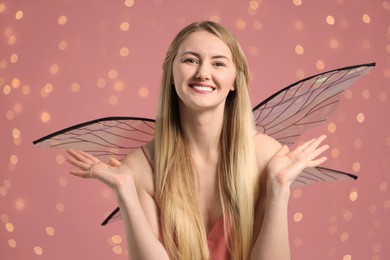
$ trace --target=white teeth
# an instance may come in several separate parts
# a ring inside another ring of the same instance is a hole
[[[205,91],[209,92],[213,91],[213,88],[205,86],[200,86],[194,85],[193,88],[200,91]]]

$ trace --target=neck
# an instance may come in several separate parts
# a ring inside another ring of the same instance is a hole
[[[196,154],[200,154],[206,156],[217,152],[221,133],[224,115],[224,111],[223,106],[218,108],[199,112],[189,111],[184,108],[180,110],[180,114],[181,126],[187,143],[192,153]]]

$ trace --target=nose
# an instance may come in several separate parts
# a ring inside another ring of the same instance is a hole
[[[206,64],[200,64],[198,67],[197,71],[195,76],[197,79],[206,80],[210,79],[210,71]]]

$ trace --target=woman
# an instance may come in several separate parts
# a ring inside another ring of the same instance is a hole
[[[151,142],[129,154],[121,163],[113,158],[107,164],[82,151],[69,150],[69,162],[80,169],[70,172],[76,176],[99,179],[115,192],[126,228],[129,258],[134,259],[290,259],[287,208],[291,184],[304,168],[317,166],[325,161],[326,157],[319,156],[329,147],[322,144],[324,136],[308,141],[292,151],[271,138],[255,131],[248,91],[248,67],[243,51],[233,35],[219,24],[210,21],[190,24],[176,36],[167,52],[163,68],[162,86],[156,122],[156,137]]]

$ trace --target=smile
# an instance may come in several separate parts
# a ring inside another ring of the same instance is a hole
[[[215,89],[213,87],[201,85],[190,85],[190,87],[197,91],[202,92],[211,92]]]

